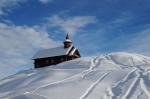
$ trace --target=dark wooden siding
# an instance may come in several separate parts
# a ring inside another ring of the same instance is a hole
[[[39,68],[48,66],[53,65],[54,65],[67,61],[78,58],[81,56],[77,56],[76,54],[71,56],[65,55],[60,56],[50,57],[45,58],[35,59],[34,62],[35,68]]]

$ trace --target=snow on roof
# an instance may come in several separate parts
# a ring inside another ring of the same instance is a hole
[[[73,42],[69,39],[66,39],[65,42]]]
[[[69,55],[73,55],[76,50],[76,48],[74,48]]]
[[[56,56],[65,55],[69,54],[69,52],[73,46],[68,47],[70,48],[64,48],[63,46],[59,46],[61,47],[52,48],[39,51],[34,55],[32,59],[34,59],[43,58]]]

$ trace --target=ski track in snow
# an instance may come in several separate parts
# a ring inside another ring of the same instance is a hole
[[[134,72],[136,75],[134,78],[134,79],[131,83],[129,87],[122,97],[121,99],[130,99],[131,96],[134,92],[140,81],[140,84],[141,88],[144,92],[149,98],[150,99],[150,94],[146,87],[144,83],[144,81],[141,77],[141,73],[146,72],[147,73],[149,69],[145,70],[139,66],[134,64],[136,63],[133,61],[133,58],[131,58],[131,64],[136,68],[130,72],[125,78],[122,79],[124,80],[120,80],[115,86],[116,87],[112,87],[113,90],[109,90],[113,92],[116,90],[120,87],[122,87],[119,85],[123,85],[130,77]],[[119,94],[118,95],[114,95],[113,94],[112,99],[118,99],[116,98],[120,95]],[[122,94],[121,92],[120,94]]]
[[[99,83],[111,72],[109,72],[104,74],[100,77],[92,84],[91,85],[79,99],[86,99],[92,92]],[[98,56],[100,57],[96,57],[91,60],[91,68],[89,69],[94,70],[92,69],[99,67],[97,66],[101,66],[101,62],[104,58],[104,56]]]
[[[79,77],[82,75],[80,74],[85,74],[81,77],[83,78],[91,72],[92,72],[89,68],[89,70],[86,70],[80,73],[74,75],[70,77],[63,79],[59,81],[54,82],[42,85],[43,86],[40,86],[34,90],[30,92],[33,93],[39,90],[40,89],[44,88],[49,86],[58,84],[63,83],[66,81],[70,80],[74,78]]]
[[[100,57],[96,57],[92,59],[91,60],[91,64],[89,69],[85,70],[80,73],[74,75],[70,77],[66,78],[62,80],[51,83],[46,84],[41,86],[37,88],[32,91],[28,92],[29,93],[34,94],[39,90],[46,87],[58,84],[63,83],[66,81],[70,80],[77,77],[81,77],[83,79],[87,76],[92,72],[94,71],[94,67],[95,69],[96,67],[101,65],[101,61],[103,58],[99,59],[101,60],[98,59]],[[87,92],[86,96],[84,93],[85,96],[83,97],[87,97],[88,94],[90,94],[90,92],[94,89],[98,82],[99,82],[107,75],[109,74],[107,72],[106,74],[102,76],[105,76],[101,78],[100,76],[100,80],[99,78],[95,83],[91,85],[92,86],[88,88],[89,90],[89,92]],[[91,88],[93,87],[93,89],[89,89]],[[80,99],[84,99],[86,98],[82,98]]]
[[[108,91],[113,91],[108,93],[113,93],[115,95],[111,97],[113,98],[111,99],[116,99],[121,93],[122,95],[122,93],[121,89],[119,88],[123,88],[121,87],[125,84],[123,83],[126,83],[137,69],[133,69],[132,71],[127,74],[124,78],[114,84],[114,87],[113,85],[111,90]],[[117,91],[121,91],[121,92],[118,93]]]
[[[36,95],[44,98],[45,99],[49,99],[49,98],[43,95],[42,95],[35,93],[34,94],[29,92],[27,92],[23,94],[27,95],[31,94],[29,95]]]
[[[83,80],[88,74],[89,74],[94,71],[92,70],[97,66],[96,61],[98,58],[97,56],[96,58],[94,58],[91,60],[91,64],[89,69],[82,71],[82,72],[72,76],[59,81],[58,81],[51,83],[46,84],[41,86],[30,92],[28,93],[34,93],[40,89],[44,88],[49,86],[58,84],[63,83],[66,81],[70,80],[79,76],[80,77],[81,76]],[[100,64],[99,63],[99,65],[100,65]]]
[[[94,57],[96,58],[91,59],[91,63],[90,68],[92,70],[98,66],[99,65],[101,64],[96,63],[99,61],[97,61],[99,57]]]
[[[135,76],[133,81],[131,83],[129,87],[125,93],[122,97],[122,99],[129,99],[134,92],[140,80],[140,77],[141,75],[139,71],[143,71],[143,69],[139,68],[141,67],[136,66],[134,61],[132,56],[130,60],[131,62],[131,64],[135,67],[136,67],[137,70],[135,72],[136,76]]]
[[[137,88],[137,85],[140,79],[140,75],[136,70],[135,74],[136,72],[136,77],[134,79],[125,93],[122,97],[122,99],[130,99],[130,96],[134,93],[135,89],[136,86]]]
[[[137,95],[137,99],[140,99],[141,95],[143,95],[143,91],[141,92],[139,93],[141,94]]]
[[[147,89],[146,84],[145,86],[144,81],[141,77],[140,82],[140,84],[141,88],[148,97],[150,99],[150,93]]]
[[[91,94],[95,87],[106,77],[109,73],[106,73],[104,74],[97,80],[88,88],[85,92],[79,99],[86,99],[89,95],[90,94]]]

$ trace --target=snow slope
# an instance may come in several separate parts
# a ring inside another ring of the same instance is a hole
[[[31,70],[25,71],[9,77],[5,79],[0,81],[0,99],[150,99],[150,57],[143,56],[143,55],[127,53],[123,52],[119,52],[117,53],[112,53],[107,55],[103,55],[92,57],[85,57],[60,64],[56,66],[49,67]]]

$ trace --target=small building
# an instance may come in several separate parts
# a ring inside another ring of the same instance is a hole
[[[45,67],[47,66],[54,65],[67,61],[72,60],[78,58],[80,58],[81,57],[79,52],[78,49],[73,46],[71,39],[70,39],[68,34],[67,33],[64,43],[63,41],[63,46],[58,47],[49,49],[45,49],[37,52],[33,57],[34,63],[34,67],[37,68]]]

